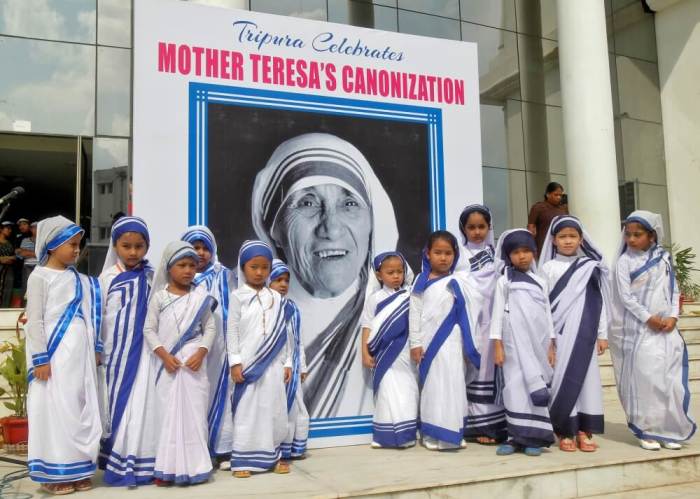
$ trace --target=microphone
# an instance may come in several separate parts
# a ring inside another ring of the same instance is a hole
[[[7,203],[13,199],[21,195],[25,192],[24,188],[20,186],[17,186],[12,189],[9,193],[4,196],[3,195],[0,199],[0,205]]]

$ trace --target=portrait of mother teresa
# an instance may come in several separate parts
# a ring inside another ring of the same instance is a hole
[[[310,375],[304,385],[305,401],[311,417],[320,418],[341,415],[372,414],[372,395],[370,378],[361,365],[359,320],[363,307],[368,276],[374,277],[370,271],[371,257],[376,250],[392,250],[396,247],[398,232],[392,203],[365,157],[354,145],[331,134],[309,133],[291,138],[278,146],[255,180],[252,198],[253,225],[258,237],[271,245],[279,257],[287,262],[291,272],[289,297],[295,301],[301,310],[302,336]]]

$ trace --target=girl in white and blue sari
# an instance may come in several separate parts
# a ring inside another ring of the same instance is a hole
[[[153,418],[154,412],[151,407],[154,382],[150,375],[150,353],[143,343],[143,327],[146,315],[153,270],[145,257],[150,241],[148,229],[144,221],[137,217],[121,217],[112,227],[111,243],[100,278],[105,314],[101,330],[103,346],[103,365],[100,369],[102,409],[105,427],[100,449],[99,467],[105,470],[104,480],[108,485],[123,486],[133,486],[150,483],[152,479],[155,460],[155,436],[157,424]]]
[[[207,372],[210,384],[208,419],[209,436],[208,442],[211,455],[221,461],[220,465],[222,469],[228,469],[230,462],[230,455],[233,445],[232,439],[233,435],[231,409],[230,403],[233,384],[230,379],[226,343],[226,332],[229,298],[230,293],[235,287],[235,274],[218,261],[216,240],[210,229],[203,225],[189,226],[181,239],[192,244],[199,257],[197,272],[193,284],[201,287],[217,300],[219,304],[214,313],[217,329],[217,333],[207,357]]]
[[[74,268],[79,252],[79,245],[83,230],[61,215],[39,221],[36,243],[36,252],[39,263],[28,279],[28,291],[26,335],[26,351],[29,383],[27,405],[29,424],[28,457],[27,465],[31,479],[42,484],[42,488],[53,494],[65,494],[75,491],[89,490],[92,486],[91,478],[95,471],[101,430],[96,371],[96,354],[100,349],[97,333],[101,316],[101,300],[98,281],[78,273]]]
[[[252,471],[267,471],[273,469],[277,473],[289,473],[289,464],[281,460],[281,446],[287,434],[288,426],[287,401],[285,383],[291,378],[291,362],[289,358],[285,312],[285,299],[277,292],[266,286],[273,258],[271,248],[265,243],[253,240],[244,242],[239,252],[238,265],[238,288],[231,294],[229,306],[227,347],[232,378],[235,383],[232,398],[233,426],[233,449],[231,459],[231,466],[234,476],[241,478],[249,477]]]
[[[505,411],[502,404],[496,402],[496,367],[493,361],[492,343],[489,338],[489,331],[495,286],[499,276],[495,261],[493,221],[490,210],[485,205],[473,204],[464,208],[459,218],[460,236],[460,252],[456,270],[469,272],[474,280],[477,292],[481,295],[482,301],[476,326],[477,347],[480,353],[482,361],[478,370],[469,365],[467,371],[467,395],[468,405],[465,418],[465,437],[474,438],[481,444],[491,445],[505,439],[506,435]]]
[[[602,388],[597,355],[602,355],[608,346],[608,313],[605,308],[610,305],[609,272],[598,250],[576,217],[565,215],[553,219],[543,245],[538,274],[547,282],[554,326],[556,334],[557,356],[552,383],[552,395],[549,406],[550,416],[554,430],[560,439],[559,449],[569,452],[579,449],[586,452],[594,452],[598,446],[592,441],[592,434],[601,434],[604,429]]]
[[[415,366],[410,358],[408,342],[409,308],[410,287],[413,276],[402,254],[394,250],[377,255],[373,262],[376,278],[370,281],[361,321],[363,345],[363,364],[372,370],[374,399],[373,436],[372,448],[382,447],[405,448],[415,445],[416,440],[419,393]]]
[[[429,236],[427,247],[423,253],[422,271],[414,283],[410,299],[409,318],[409,342],[413,361],[419,364],[420,410],[420,428],[424,446],[430,450],[443,450],[467,447],[463,440],[464,412],[466,405],[465,358],[478,370],[480,363],[480,356],[476,348],[474,335],[480,300],[473,281],[467,272],[453,272],[459,257],[458,243],[450,232],[436,231]]]
[[[296,303],[287,297],[289,289],[290,272],[288,266],[281,260],[274,258],[269,279],[269,286],[286,298],[285,317],[287,328],[288,343],[291,355],[292,374],[286,386],[288,418],[288,431],[287,436],[282,444],[282,459],[301,459],[305,457],[309,428],[309,415],[304,402],[303,383],[308,375],[304,347],[301,336],[301,313]]]
[[[497,282],[494,298],[490,337],[494,344],[494,360],[502,369],[502,379],[497,380],[497,395],[502,398],[506,413],[508,440],[497,448],[497,455],[509,455],[520,449],[530,456],[540,456],[542,447],[549,447],[555,441],[548,408],[554,361],[554,332],[546,282],[535,274],[535,261],[536,245],[534,237],[526,229],[515,229],[504,232],[500,237],[496,251],[503,274]]]
[[[143,333],[151,355],[151,374],[155,381],[155,394],[153,407],[159,427],[156,433],[156,455],[154,474],[157,485],[188,485],[206,482],[213,468],[208,448],[207,413],[208,409],[209,385],[206,368],[208,353],[217,333],[214,313],[218,302],[204,288],[193,285],[198,256],[192,245],[183,241],[174,241],[166,246],[159,268],[155,275]]]
[[[657,450],[662,446],[669,449],[680,449],[682,443],[690,439],[697,427],[689,413],[690,393],[688,385],[688,353],[684,340],[677,327],[679,311],[679,294],[670,255],[662,246],[664,234],[661,216],[644,210],[634,211],[625,221],[622,243],[613,278],[614,304],[610,343],[619,396],[626,414],[629,428],[640,441],[641,446],[648,450]]]

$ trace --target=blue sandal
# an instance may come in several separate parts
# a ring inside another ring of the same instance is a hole
[[[516,452],[516,447],[510,443],[501,443],[497,448],[496,453],[499,456],[505,456],[513,454]]]
[[[538,447],[525,447],[524,450],[525,455],[529,456],[534,457],[540,456],[542,452],[542,449]]]

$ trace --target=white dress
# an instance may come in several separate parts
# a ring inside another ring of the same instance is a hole
[[[369,329],[368,347],[375,360],[375,366],[373,374],[374,402],[373,431],[373,441],[384,447],[403,447],[414,443],[416,439],[419,395],[416,368],[410,357],[410,351],[408,341],[408,316],[410,297],[410,290],[403,289],[396,291],[385,286],[367,298],[361,320],[361,327]]]
[[[179,484],[193,484],[206,482],[209,478],[212,468],[207,442],[207,418],[209,387],[207,375],[207,356],[196,372],[184,366],[185,362],[202,347],[209,350],[216,335],[216,325],[212,310],[217,302],[202,288],[194,287],[183,296],[173,294],[165,289],[158,290],[149,302],[148,313],[144,327],[144,336],[151,352],[162,346],[183,364],[175,373],[168,373],[159,357],[151,353],[151,372],[155,382],[155,398],[154,409],[160,426],[156,434],[156,456],[154,474],[155,478]]]
[[[457,272],[431,282],[421,294],[416,294],[415,289],[410,299],[409,326],[409,336],[410,348],[423,347],[424,357],[419,366],[419,381],[421,390],[420,407],[420,430],[424,441],[435,443],[441,449],[459,448],[463,439],[464,423],[464,411],[467,404],[465,374],[465,355],[475,365],[479,364],[479,355],[476,349],[476,320],[480,306],[480,298],[469,275],[463,272]]]
[[[502,340],[505,352],[505,361],[502,367],[504,385],[502,391],[503,404],[506,412],[508,438],[513,444],[525,447],[546,447],[554,442],[553,430],[549,415],[548,407],[553,370],[548,362],[548,350],[554,333],[546,283],[531,271],[524,273],[509,267],[505,269],[505,274],[498,279],[495,292],[490,336],[491,340]]]
[[[257,291],[244,283],[231,294],[228,319],[228,345],[229,365],[242,365],[244,381],[234,385],[232,402],[233,420],[233,448],[230,467],[234,471],[265,471],[273,468],[281,457],[281,445],[286,437],[288,429],[288,419],[284,371],[284,366],[292,366],[288,356],[286,327],[284,309],[284,299],[276,291],[266,288]]]
[[[645,324],[652,315],[666,317],[679,317],[679,296],[668,253],[658,246],[646,252],[628,249],[620,257],[615,267],[614,280],[614,314],[610,337],[610,342],[619,396],[626,414],[629,428],[639,438],[670,442],[680,442],[688,440],[695,433],[696,425],[688,413],[690,396],[688,385],[688,355],[684,340],[677,328],[668,333],[654,331]]]
[[[27,410],[29,422],[28,463],[29,475],[32,480],[45,483],[72,482],[89,478],[94,474],[102,429],[98,400],[95,353],[96,349],[96,331],[99,326],[100,293],[97,280],[80,274],[72,268],[57,270],[38,265],[30,276],[27,285],[28,291],[26,337],[26,352],[29,369],[29,385],[27,397]],[[49,363],[52,374],[46,382],[34,378],[34,367]]]
[[[603,433],[604,428],[602,388],[597,355],[597,340],[607,340],[608,329],[606,309],[600,283],[601,275],[598,262],[589,258],[578,256],[566,256],[558,254],[552,259],[544,263],[539,272],[540,276],[546,280],[549,289],[557,351],[549,410],[555,433],[571,437],[582,431],[589,433]]]
[[[104,483],[117,486],[133,486],[150,483],[153,478],[155,459],[155,435],[158,424],[154,417],[153,402],[154,382],[150,371],[151,353],[144,345],[143,330],[153,272],[149,265],[127,271],[118,263],[103,272],[100,277],[103,298],[104,316],[101,329],[103,348],[102,365],[99,370],[102,410],[105,428],[100,447],[99,467],[105,470]]]

